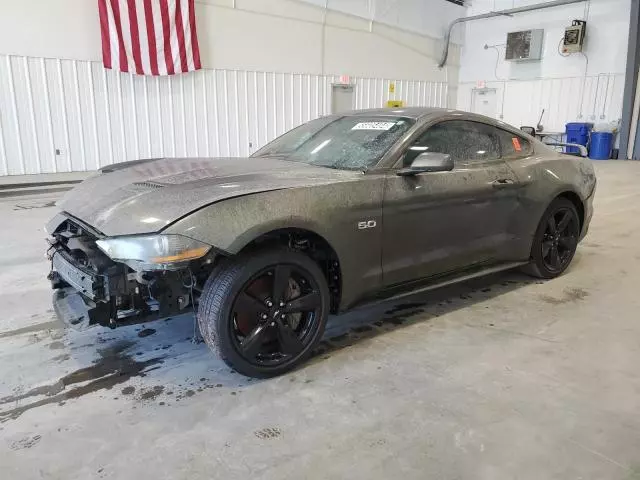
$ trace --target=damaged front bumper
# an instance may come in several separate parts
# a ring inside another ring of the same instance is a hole
[[[53,304],[54,310],[58,318],[68,326],[78,330],[83,330],[94,324],[103,324],[109,320],[109,307],[105,304],[97,304],[85,297],[72,287],[56,289],[53,294]]]
[[[195,281],[190,269],[178,271],[135,272],[125,264],[115,262],[104,255],[95,245],[96,236],[71,219],[67,219],[52,231],[47,254],[52,267],[48,277],[54,290],[53,305],[56,315],[67,325],[75,329],[83,329],[96,324],[113,328],[122,325],[152,321],[187,311],[192,307]]]

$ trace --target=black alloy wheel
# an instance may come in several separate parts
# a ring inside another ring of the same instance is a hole
[[[250,363],[260,365],[278,365],[300,354],[311,340],[320,318],[322,306],[319,288],[312,275],[293,265],[281,265],[267,268],[253,276],[243,287],[236,297],[230,315],[230,320],[233,324],[233,333],[234,343],[240,354]]]
[[[213,273],[204,287],[197,314],[201,332],[207,344],[230,366],[242,374],[257,377],[269,377],[284,373],[302,362],[322,336],[329,311],[329,293],[325,277],[316,263],[304,254],[289,250],[265,251],[230,259]]]
[[[559,271],[563,271],[571,260],[574,254],[577,245],[579,233],[579,224],[578,219],[573,209],[563,207],[556,210],[548,217],[541,245],[542,252],[542,258],[547,269],[552,272]]]
[[[524,268],[527,273],[542,278],[554,278],[563,273],[570,264],[575,254],[580,236],[581,223],[575,205],[567,199],[561,197],[554,200],[547,209],[540,222],[535,235],[531,251],[531,263]]]

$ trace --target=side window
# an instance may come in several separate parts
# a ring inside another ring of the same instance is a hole
[[[496,129],[499,138],[502,156],[504,158],[517,158],[531,154],[532,148],[530,142],[524,138],[516,134],[499,129]]]
[[[454,120],[441,122],[428,128],[408,149],[403,160],[404,167],[410,165],[417,156],[424,152],[433,152],[449,154],[453,160],[455,164],[464,164],[495,159],[500,157],[498,138],[491,127],[475,122]]]

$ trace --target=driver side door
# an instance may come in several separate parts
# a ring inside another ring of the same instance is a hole
[[[429,277],[455,272],[471,266],[494,263],[505,260],[514,238],[509,232],[509,223],[517,209],[517,177],[501,158],[499,142],[494,127],[476,122],[457,120],[449,120],[427,127],[403,153],[400,161],[386,177],[383,205],[383,250],[382,254],[383,284],[387,287]],[[435,152],[451,155],[455,167],[450,171],[423,173],[411,176],[397,176],[397,169],[408,166],[421,152]]]

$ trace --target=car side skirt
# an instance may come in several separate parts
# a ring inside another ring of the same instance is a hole
[[[508,270],[523,266],[529,263],[528,261],[519,261],[496,264],[489,266],[484,265],[456,272],[448,275],[428,278],[419,281],[393,287],[379,292],[373,297],[368,297],[348,307],[344,311],[356,308],[366,307],[399,299],[458,283],[499,272]]]

